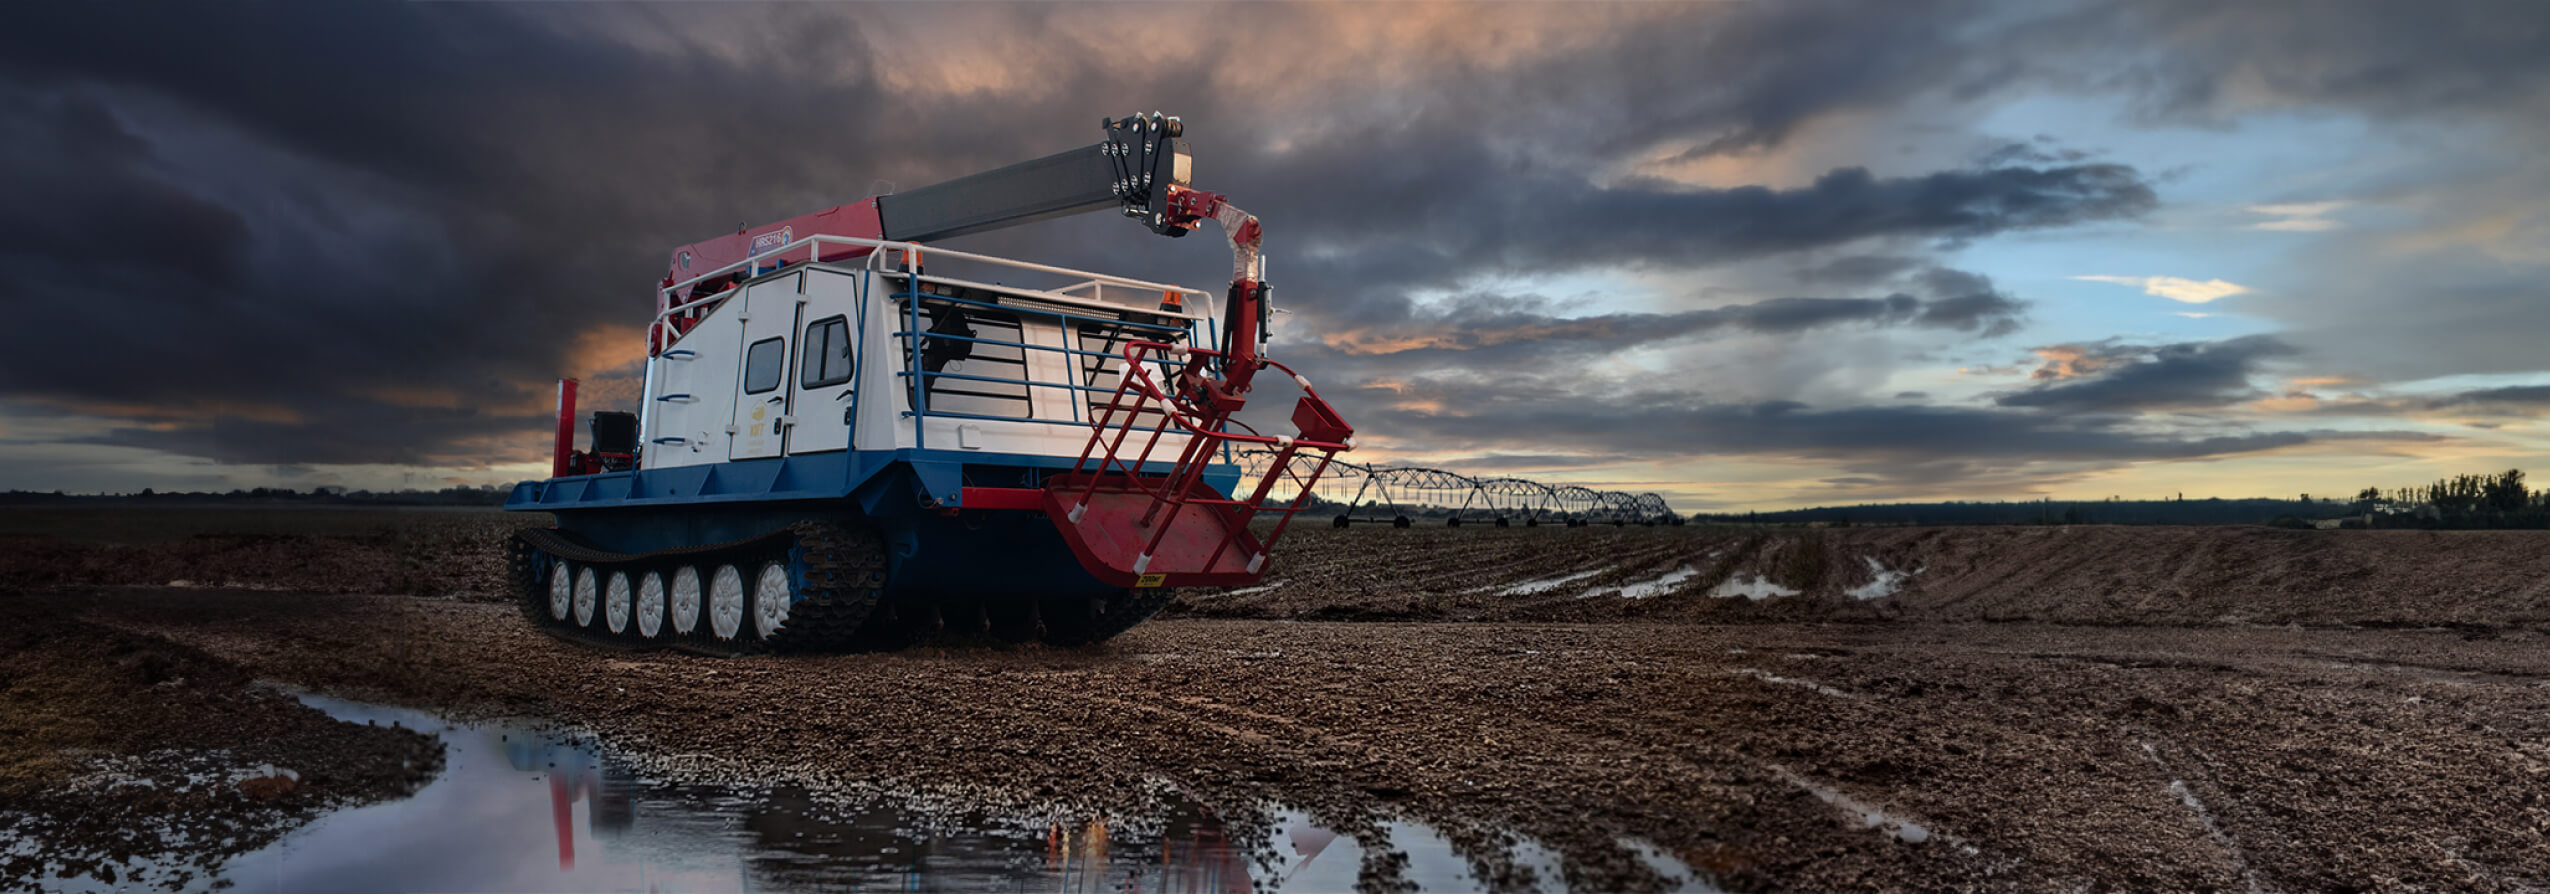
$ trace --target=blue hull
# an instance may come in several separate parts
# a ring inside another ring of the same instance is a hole
[[[818,520],[873,526],[887,543],[889,593],[1008,593],[1047,595],[1102,594],[1114,590],[1085,571],[1049,518],[1039,511],[967,509],[963,504],[963,487],[1033,488],[1048,475],[1069,471],[1073,458],[921,449],[889,451],[844,451],[683,467],[574,476],[516,484],[504,507],[509,511],[553,512],[560,528],[604,549],[631,554],[751,538],[803,521]],[[1208,469],[1207,482],[1226,495],[1238,480],[1237,466]]]

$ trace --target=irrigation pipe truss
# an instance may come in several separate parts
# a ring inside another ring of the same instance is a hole
[[[1574,485],[1553,485],[1514,477],[1477,477],[1429,467],[1367,465],[1335,460],[1313,486],[1313,497],[1339,508],[1331,523],[1341,528],[1357,523],[1388,523],[1404,529],[1423,519],[1441,518],[1448,527],[1478,522],[1498,527],[1554,524],[1572,527],[1593,524],[1684,525],[1659,494],[1594,490]],[[1261,449],[1235,450],[1233,457],[1243,469],[1243,480],[1258,480],[1272,460],[1272,452]]]

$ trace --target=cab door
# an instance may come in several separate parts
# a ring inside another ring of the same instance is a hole
[[[830,303],[809,304],[804,324],[798,330],[797,371],[791,381],[796,393],[791,402],[798,423],[791,427],[787,449],[790,456],[848,448],[855,415],[854,309]]]
[[[793,422],[790,383],[794,370],[792,341],[802,300],[800,291],[803,274],[748,286],[742,323],[742,360],[737,380],[738,394],[730,427],[730,460],[776,457],[784,454],[788,429]]]

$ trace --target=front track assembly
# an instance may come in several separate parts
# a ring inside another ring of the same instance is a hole
[[[1068,648],[1105,641],[1150,617],[1176,597],[1170,589],[1127,590],[1104,598],[1066,599],[1000,598],[914,603],[889,601],[883,589],[886,564],[883,544],[873,532],[831,523],[805,522],[765,535],[738,541],[628,555],[601,549],[556,529],[525,529],[509,542],[509,558],[520,607],[533,624],[565,640],[613,648],[669,648],[720,656],[773,652],[837,652],[901,648],[944,633],[988,633],[1010,642],[1039,641]]]

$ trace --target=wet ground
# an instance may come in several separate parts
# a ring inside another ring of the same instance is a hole
[[[0,889],[19,890],[46,878],[45,888],[80,879],[75,888],[181,889],[209,884],[225,858],[264,846],[312,817],[345,807],[403,796],[436,775],[443,751],[432,739],[407,730],[338,722],[255,682],[240,666],[177,643],[79,621],[75,604],[0,597]]]
[[[77,537],[0,537],[0,888],[158,889],[323,890],[1566,890],[2546,890],[2550,879],[2550,537],[2530,533],[2282,532],[2258,529],[1442,530],[1300,531],[1265,586],[1188,594],[1170,614],[1098,650],[964,650],[731,660],[579,648],[535,634],[498,595],[504,515],[446,512],[412,518],[260,516],[248,535],[216,515],[157,517],[135,538],[100,516]],[[276,684],[314,693],[346,724],[275,693]]]
[[[1365,848],[1297,811],[1274,806],[1269,834],[1237,837],[1211,806],[1172,794],[1155,815],[1035,819],[1016,815],[934,814],[888,800],[836,801],[791,786],[683,785],[650,780],[583,735],[535,725],[456,721],[423,712],[305,694],[301,700],[341,720],[420,730],[439,736],[450,756],[444,773],[412,797],[328,815],[271,847],[230,860],[219,875],[243,891],[341,891],[375,889],[388,877],[410,891],[765,890],[1112,891],[1348,890],[1356,886]],[[1481,886],[1442,835],[1418,823],[1391,823],[1380,846],[1408,855],[1401,877],[1421,890],[1475,890]],[[1556,866],[1546,848],[1520,841],[1518,856],[1540,862],[1554,881]],[[1692,872],[1668,862],[1659,867],[1685,880]]]
[[[89,592],[76,597],[99,622],[192,644],[270,679],[376,701],[572,723],[612,755],[592,789],[569,785],[579,872],[677,872],[684,889],[802,888],[850,878],[903,886],[919,853],[921,888],[962,891],[1122,883],[1131,872],[1139,890],[1331,890],[1767,889],[2526,890],[2550,884],[2550,641],[2527,631],[2101,628],[2012,625],[1441,624],[1169,621],[1143,626],[1108,648],[719,660],[672,654],[600,653],[543,639],[504,606],[395,598],[156,590]],[[525,872],[556,873],[558,837],[508,834]],[[1084,854],[1102,817],[1109,850],[1070,876],[1048,854]],[[638,786],[624,818],[609,783],[613,767],[669,787]],[[545,775],[508,811],[543,830]],[[537,874],[507,884],[576,890],[585,877]],[[1301,836],[1336,834],[1298,873]]]

